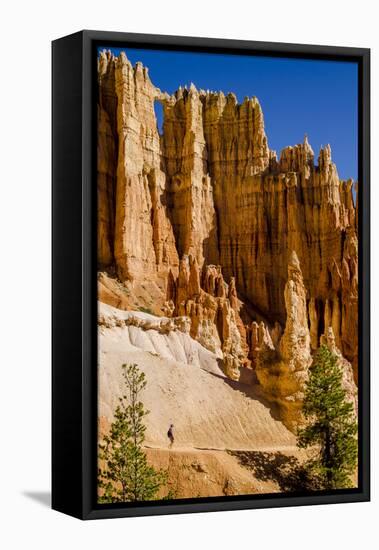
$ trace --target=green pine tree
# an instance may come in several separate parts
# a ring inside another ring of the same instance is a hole
[[[122,371],[125,382],[126,392],[119,400],[120,402],[115,411],[114,418],[109,434],[105,436],[99,447],[99,459],[103,461],[104,468],[99,467],[98,478],[98,486],[102,491],[102,495],[98,500],[103,503],[151,500],[155,498],[160,488],[167,480],[166,472],[156,470],[148,465],[146,456],[142,449],[146,428],[144,424],[144,419],[149,412],[144,408],[143,404],[139,399],[140,394],[146,385],[145,373],[140,372],[136,364],[130,365],[123,364]]]
[[[330,490],[351,487],[351,476],[355,471],[358,459],[357,450],[357,422],[355,417],[352,403],[347,400],[347,396],[342,384],[343,373],[338,363],[338,358],[323,344],[316,352],[310,371],[303,404],[303,412],[308,424],[298,432],[298,446],[304,448],[315,446],[319,449],[316,457],[308,462],[309,470],[314,474],[319,489]]]

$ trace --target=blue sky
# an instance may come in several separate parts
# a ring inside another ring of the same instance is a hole
[[[245,96],[257,96],[262,106],[269,146],[279,154],[284,147],[302,142],[305,132],[315,153],[316,159],[321,145],[330,144],[332,149],[332,155],[341,179],[357,178],[358,164],[358,69],[356,62],[321,61],[281,58],[178,52],[124,48],[109,48],[105,46],[98,49],[111,49],[117,56],[122,49],[132,63],[140,61],[149,68],[150,77],[153,83],[162,90],[171,94],[181,85],[193,83],[199,88],[235,93],[239,101],[243,101]],[[161,112],[157,110],[158,124],[161,127]]]

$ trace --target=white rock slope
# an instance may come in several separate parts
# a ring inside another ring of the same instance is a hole
[[[150,411],[147,421],[146,444],[156,448],[167,447],[167,430],[170,423],[174,423],[176,436],[175,447],[185,449],[195,448],[218,449],[284,449],[295,445],[295,436],[286,429],[280,421],[274,419],[267,404],[258,399],[251,387],[226,378],[219,366],[220,359],[189,336],[187,319],[157,317],[141,312],[125,312],[99,302],[99,409],[100,431],[106,430],[112,419],[112,412],[117,405],[123,382],[120,366],[124,363],[136,363],[146,375],[147,386],[142,397],[144,404]]]

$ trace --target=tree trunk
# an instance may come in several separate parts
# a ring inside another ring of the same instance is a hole
[[[328,425],[325,432],[324,461],[324,464],[327,469],[326,476],[326,488],[329,490],[333,489],[333,476],[331,470],[331,439],[330,428]]]

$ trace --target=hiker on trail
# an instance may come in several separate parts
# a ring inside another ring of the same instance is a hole
[[[173,431],[174,425],[172,424],[170,424],[169,431],[168,429],[167,435],[170,441],[170,443],[169,447],[173,447],[172,446],[174,442],[174,436]]]

